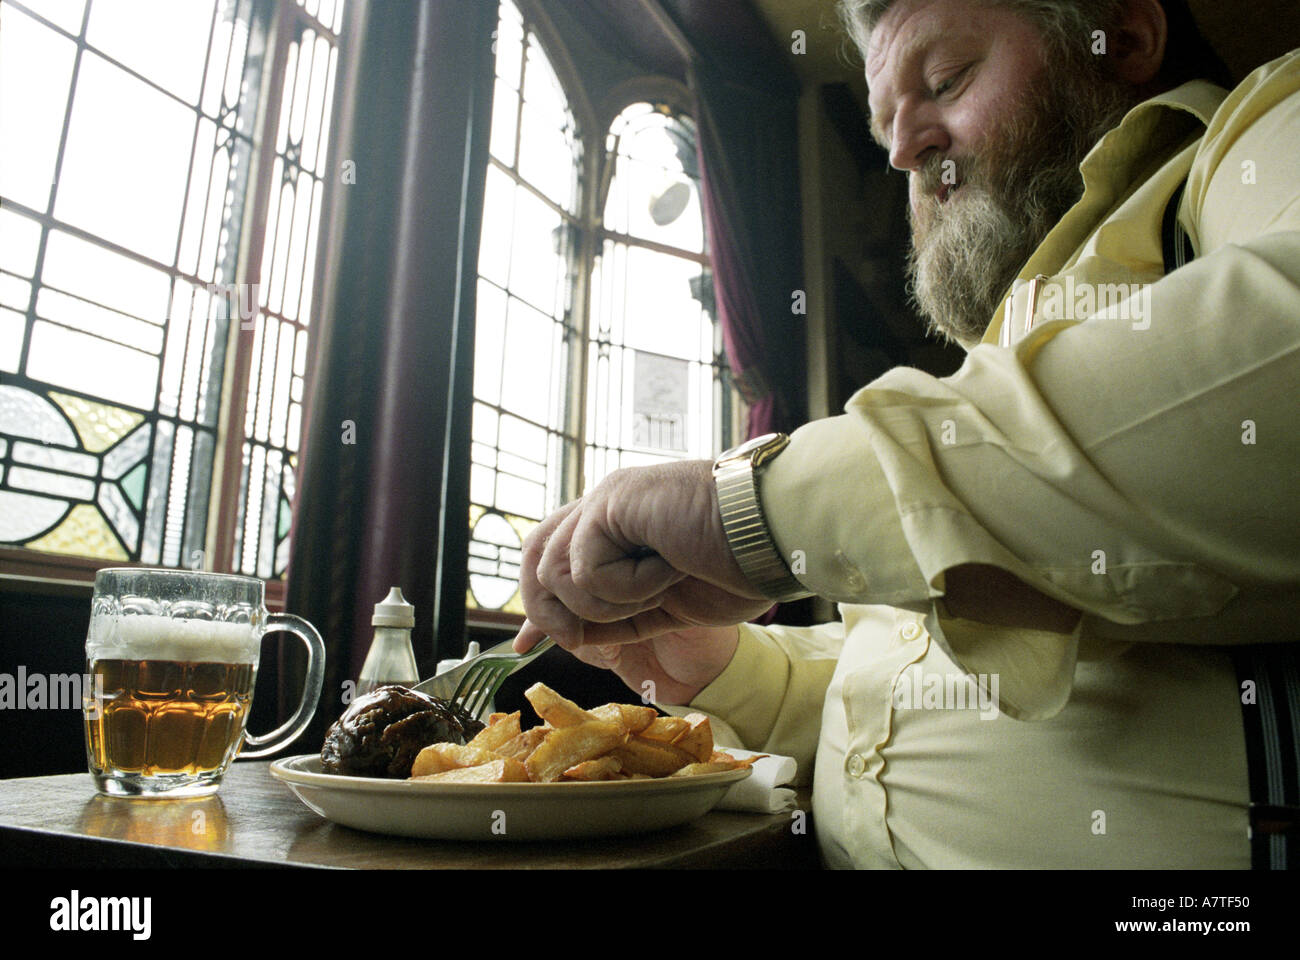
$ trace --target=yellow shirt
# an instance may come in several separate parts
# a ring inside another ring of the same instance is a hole
[[[1083,160],[1084,193],[1032,256],[985,338],[955,375],[940,380],[910,368],[894,369],[854,395],[843,415],[805,425],[761,476],[761,496],[775,543],[806,587],[841,603],[843,623],[802,630],[745,626],[733,663],[690,705],[725,720],[746,747],[795,755],[806,772],[816,756],[814,819],[826,861],[835,866],[1024,866],[1247,867],[1246,768],[1235,677],[1221,644],[1289,641],[1300,618],[1300,506],[1294,481],[1300,443],[1300,50],[1258,69],[1230,94],[1204,81],[1189,84],[1137,106]],[[1074,635],[990,628],[945,616],[944,571],[965,562],[995,565],[1085,613]],[[1179,215],[1197,254],[1190,265],[1163,277],[1161,223],[1167,201],[1186,177]]]

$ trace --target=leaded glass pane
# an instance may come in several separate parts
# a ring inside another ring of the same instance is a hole
[[[52,531],[44,536],[27,542],[27,546],[38,551],[90,557],[107,560],[124,561],[128,559],[128,555],[121,542],[109,527],[101,512],[89,504],[81,503],[73,507],[62,522]]]
[[[74,43],[8,3],[0,4],[0,145],[22,144],[21,150],[7,149],[0,170],[0,196],[45,213],[56,176],[55,168],[76,47]]]
[[[0,207],[0,269],[28,278],[34,275],[41,229],[37,222]],[[0,165],[0,170],[9,162],[7,156],[4,164]],[[0,174],[1,183],[4,174]]]
[[[43,284],[161,326],[167,322],[169,285],[167,271],[60,230],[53,230],[49,233],[42,279]]]
[[[18,373],[22,349],[25,340],[26,318],[22,313],[4,308],[0,308],[0,370],[10,373]]]
[[[253,355],[245,407],[262,443],[238,480],[248,490],[248,470],[258,467],[252,516],[239,519],[251,540],[240,548],[258,574],[270,577],[283,572],[307,362],[308,322],[343,2],[318,0],[294,16],[278,116],[259,118],[266,76],[276,68],[267,30],[278,4],[236,0],[29,0],[30,15],[12,0],[0,0],[0,144],[23,143],[0,163],[0,367],[12,381],[0,401],[0,540],[75,554],[77,536],[86,536],[83,555],[186,565],[203,562],[231,320],[246,323],[263,303]],[[261,122],[280,137],[260,297],[234,274],[250,238],[243,233],[254,137]]]
[[[100,57],[89,53],[82,55],[54,210],[58,218],[161,263],[173,263],[196,124],[194,113],[188,107]]]
[[[606,229],[698,254],[704,251],[703,219],[699,196],[699,173],[694,126],[688,118],[665,113],[644,102],[627,108],[611,126],[610,147],[616,150],[616,165],[604,213]]]
[[[29,303],[32,286],[30,282],[8,273],[0,272],[0,306],[24,311]]]
[[[471,608],[496,609],[523,615],[523,607],[518,591],[518,581],[522,552],[522,543],[537,521],[473,505],[470,510],[471,537],[468,552],[469,587],[467,591],[467,605]]]
[[[39,320],[33,326],[27,363],[26,374],[34,380],[87,392],[114,402],[145,409],[152,406],[159,366],[157,358],[103,339]]]

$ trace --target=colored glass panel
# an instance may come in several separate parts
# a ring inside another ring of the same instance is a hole
[[[91,557],[100,559],[126,561],[129,557],[101,514],[95,507],[89,504],[78,504],[70,512],[65,520],[53,532],[26,544],[29,548],[44,552]]]

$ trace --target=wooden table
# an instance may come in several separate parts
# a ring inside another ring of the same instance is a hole
[[[331,823],[305,807],[284,784],[270,777],[268,761],[235,762],[216,795],[196,800],[158,801],[116,799],[98,795],[88,774],[0,780],[0,861],[11,867],[274,867],[383,869],[670,868],[816,869],[820,865],[809,813],[806,832],[794,832],[790,813],[768,815],[715,811],[690,824],[645,835],[576,842],[456,842],[417,840],[369,834]],[[811,811],[811,796],[805,789],[797,794],[797,810]]]

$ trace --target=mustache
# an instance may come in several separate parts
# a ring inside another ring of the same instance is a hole
[[[960,186],[964,189],[973,186],[981,188],[986,192],[991,191],[992,183],[988,175],[987,163],[978,157],[957,158],[935,153],[925,159],[921,165],[911,172],[914,188],[919,200],[937,204],[937,196],[943,186]]]

